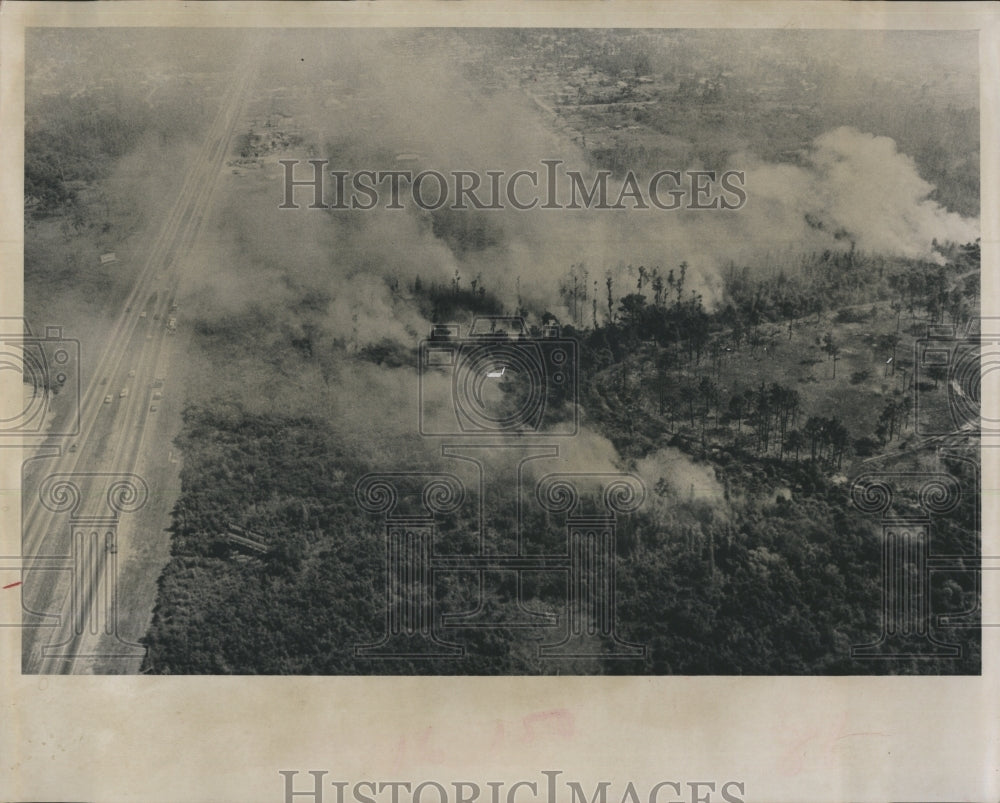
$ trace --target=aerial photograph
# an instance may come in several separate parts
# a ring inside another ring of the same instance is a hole
[[[23,409],[0,413],[0,433],[27,437],[21,474],[21,573],[10,581],[22,594],[21,671],[28,675],[981,675],[981,446],[994,436],[979,416],[984,354],[1000,326],[980,316],[980,72],[976,31],[599,28],[33,28],[24,35],[24,321],[4,320],[2,357],[24,366]]]

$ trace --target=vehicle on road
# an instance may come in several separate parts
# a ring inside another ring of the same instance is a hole
[[[168,331],[172,333],[176,330],[177,323],[177,319],[175,316],[171,316],[168,321],[167,327]]]
[[[127,388],[123,388],[120,393],[118,397],[123,398],[127,397],[128,393],[128,389]]]
[[[104,403],[106,404],[110,404],[112,400],[112,396],[111,395],[107,395],[104,399]]]
[[[147,317],[147,313],[144,309],[140,314],[139,318],[144,319]]]
[[[152,412],[157,412],[158,408],[158,406],[154,404],[155,405],[151,405],[149,409],[151,413]]]
[[[78,447],[76,443],[72,443],[69,448],[69,452],[76,452]]]

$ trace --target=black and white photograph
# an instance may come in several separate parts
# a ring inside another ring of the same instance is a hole
[[[746,677],[908,683],[888,676],[925,676],[953,684],[984,680],[1000,560],[989,545],[989,462],[1000,435],[990,407],[1000,352],[1000,318],[990,314],[984,164],[995,166],[995,138],[984,133],[984,36],[973,23],[924,25],[888,11],[880,24],[671,24],[670,17],[577,23],[569,11],[515,22],[320,22],[319,4],[288,25],[220,11],[207,23],[90,22],[72,13],[23,28],[23,159],[16,165],[22,259],[4,268],[24,302],[2,309],[0,442],[17,530],[4,532],[0,569],[5,633],[20,647],[3,661],[40,689],[69,682],[156,683],[166,676],[441,679],[440,690],[465,678],[617,676],[616,681]],[[328,763],[274,764],[262,799],[286,800],[388,801],[377,781],[339,769]],[[548,763],[521,770],[550,800],[658,799],[623,776],[596,791]],[[519,747],[574,735],[583,715],[553,704],[490,733],[521,733]],[[757,800],[738,771],[702,780],[677,770],[657,780],[688,800]],[[791,739],[777,775],[800,773],[808,740],[881,739],[880,730],[842,722]],[[414,745],[435,756],[430,725],[421,741],[401,736],[392,767],[406,780]],[[475,800],[448,786],[441,803]]]
[[[21,424],[42,436],[24,468],[23,586],[26,672],[217,674],[979,674],[979,487],[980,305],[978,61],[975,32],[748,31],[599,29],[151,30],[35,29],[26,34],[24,339],[8,344],[32,358]]]

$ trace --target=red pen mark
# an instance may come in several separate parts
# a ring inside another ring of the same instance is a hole
[[[22,581],[16,581],[18,582],[11,583],[2,587],[4,590],[12,588],[18,586],[22,584]]]
[[[575,719],[572,713],[565,709],[554,709],[534,713],[522,718],[522,725],[524,729],[524,741],[530,743],[541,737],[549,737],[556,736],[564,738],[570,738],[574,732]]]
[[[785,776],[794,776],[816,768],[816,766],[830,761],[831,757],[847,746],[841,744],[842,740],[857,737],[887,736],[887,733],[878,731],[861,731],[847,732],[848,719],[845,714],[838,722],[821,723],[807,730],[791,728],[793,732],[789,734],[791,741],[786,741],[787,749],[779,758],[778,771]]]

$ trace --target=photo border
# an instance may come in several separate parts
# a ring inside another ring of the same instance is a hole
[[[2,800],[283,801],[283,771],[327,770],[329,780],[355,781],[542,781],[544,770],[558,770],[590,790],[601,779],[614,782],[613,803],[628,781],[645,790],[662,781],[743,781],[746,801],[996,800],[1000,797],[999,628],[982,627],[982,677],[439,677],[60,677],[20,675],[20,629],[0,628]],[[23,116],[24,28],[32,26],[382,27],[437,26],[931,29],[980,30],[982,316],[998,316],[1000,205],[998,78],[1000,74],[1000,8],[988,3],[711,3],[577,2],[431,3],[420,1],[370,3],[5,3],[0,10],[0,129],[4,194],[0,214],[1,316],[21,316],[23,288]],[[0,555],[19,545],[21,449],[0,447]],[[983,556],[1000,556],[997,505],[998,450],[982,449]],[[1000,572],[987,572],[983,584],[984,621],[1000,622]],[[20,614],[4,607],[3,621]]]

